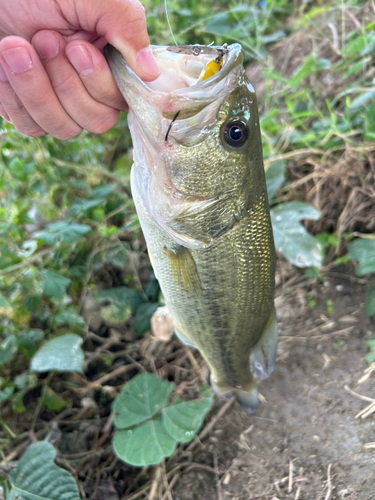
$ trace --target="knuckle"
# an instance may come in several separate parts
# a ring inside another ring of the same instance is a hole
[[[82,132],[82,128],[78,125],[74,125],[69,127],[64,130],[59,131],[55,133],[51,133],[53,136],[60,140],[67,140],[72,138],[78,135]]]
[[[9,122],[10,120],[9,116],[5,110],[1,103],[0,104],[0,116],[5,120]]]
[[[86,128],[90,132],[97,134],[101,134],[107,131],[114,126],[118,119],[120,112],[116,110],[112,110],[106,115],[100,117],[100,120],[96,120],[90,123],[90,126]]]
[[[75,75],[73,72],[69,72],[64,75],[60,79],[53,82],[53,87],[56,93],[67,93],[72,91],[76,85]]]
[[[23,125],[19,126],[15,125],[16,129],[23,134],[30,137],[37,137],[43,135],[45,135],[45,133],[41,128],[36,125],[28,124],[30,125]]]
[[[24,109],[24,107],[22,103],[10,85],[7,85],[5,89],[2,89],[1,96],[1,101],[4,107],[8,110],[12,112],[19,112],[19,111]]]

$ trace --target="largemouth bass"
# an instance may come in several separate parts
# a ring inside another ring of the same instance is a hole
[[[258,405],[258,393],[254,377],[267,378],[274,368],[277,348],[277,327],[274,304],[275,251],[268,203],[256,95],[244,72],[242,48],[239,44],[221,47],[189,46],[152,48],[162,74],[155,82],[143,83],[126,64],[118,51],[108,45],[105,53],[117,83],[130,108],[128,119],[134,147],[134,162],[131,173],[132,193],[152,264],[173,319],[177,335],[183,342],[198,348],[211,370],[211,384],[217,392],[227,397],[236,396],[240,404],[249,411],[255,411]]]

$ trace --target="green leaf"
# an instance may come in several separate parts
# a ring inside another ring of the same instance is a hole
[[[5,363],[9,361],[17,350],[16,339],[15,335],[11,334],[3,341],[3,342],[0,346],[0,366]]]
[[[134,466],[138,467],[157,464],[161,462],[163,458],[171,456],[177,445],[176,441],[170,435],[165,428],[160,418],[148,421],[136,428],[117,431],[113,440],[113,449],[117,456],[122,460]]]
[[[84,359],[84,354],[80,346],[82,343],[82,338],[75,334],[69,333],[46,341],[33,357],[31,361],[31,369],[38,372],[45,372],[53,370],[62,371],[82,372],[82,370]]]
[[[95,270],[100,270],[107,262],[118,268],[122,270],[124,266],[128,259],[128,254],[127,247],[119,242],[109,244],[101,251],[96,254],[93,259],[93,266]]]
[[[42,441],[31,445],[26,451],[19,462],[17,468],[11,472],[9,479],[11,486],[11,491],[7,496],[7,500],[80,500],[78,488],[72,476],[66,471],[58,467],[53,463],[56,456],[56,451],[50,443]]]
[[[41,285],[44,295],[50,298],[61,299],[64,297],[67,288],[71,281],[71,280],[53,271],[45,270],[41,272],[42,278]]]
[[[366,360],[368,364],[372,364],[375,360],[375,351],[369,353],[365,356],[365,360]]]
[[[300,83],[308,76],[314,72],[315,68],[315,54],[313,53],[309,54],[299,67],[294,72],[290,81],[291,88],[297,88]]]
[[[24,330],[17,332],[16,337],[17,346],[19,351],[27,357],[30,358],[36,352],[37,348],[37,344],[43,339],[44,335],[43,331],[39,329],[30,329],[28,330]]]
[[[356,275],[361,276],[375,272],[375,240],[362,238],[358,238],[351,243],[348,248],[348,255],[351,260],[355,260],[359,261],[359,265],[356,268]]]
[[[50,387],[46,386],[43,387],[42,397],[42,401],[49,410],[59,412],[66,408],[68,404],[62,397],[54,392]]]
[[[375,351],[375,338],[371,338],[363,341],[364,344],[368,346],[371,351]]]
[[[342,55],[352,55],[360,52],[366,45],[366,38],[365,36],[361,34],[353,39],[345,46],[341,52]]]
[[[161,305],[158,303],[143,303],[138,306],[136,311],[134,323],[134,329],[137,335],[141,335],[147,331],[151,329],[150,321],[152,316],[156,310]]]
[[[370,316],[375,315],[375,282],[374,280],[371,284],[366,300],[366,312],[367,316]]]
[[[0,404],[11,397],[14,391],[14,386],[10,386],[6,387],[2,390],[0,392]]]
[[[285,171],[285,165],[283,160],[278,160],[270,164],[265,174],[266,178],[268,198],[270,202],[276,192],[283,184],[285,180],[284,169]]]
[[[110,193],[114,190],[115,186],[109,183],[103,186],[98,187],[93,189],[87,199],[81,199],[77,198],[71,206],[67,212],[68,217],[75,217],[80,214],[93,208],[106,201]]]
[[[34,236],[38,239],[40,239],[51,245],[57,241],[62,241],[70,243],[76,242],[78,240],[87,233],[91,231],[91,227],[83,224],[71,223],[67,221],[61,221],[48,224],[43,231],[37,232]]]
[[[83,327],[84,327],[86,323],[85,322],[82,316],[79,315],[74,309],[70,308],[69,308],[57,314],[54,319],[56,325],[58,326],[63,324],[76,325]]]
[[[123,387],[118,396],[114,401],[113,408],[115,415],[114,423],[117,428],[124,429],[131,427],[148,419],[154,415],[167,405],[169,397],[173,389],[173,384],[169,382],[164,381],[155,375],[148,373],[142,373],[131,380],[127,385]]]
[[[280,204],[271,210],[271,217],[274,235],[275,245],[276,249],[290,262],[298,267],[321,267],[323,259],[323,252],[322,247],[318,241],[306,231],[306,230],[298,221],[305,219],[318,220],[320,215],[318,211],[310,205],[300,202],[290,202],[292,203]]]
[[[202,393],[200,399],[188,401],[183,401],[182,399],[177,397],[170,406],[162,410],[163,421],[166,429],[173,438],[177,441],[185,443],[189,442],[194,436],[201,426],[205,415],[211,407],[213,400],[213,394],[211,389],[207,386],[201,388]]]
[[[13,313],[12,307],[10,303],[4,296],[0,294],[0,317],[3,316],[7,317],[11,317]]]
[[[358,111],[363,109],[368,101],[374,101],[375,97],[375,90],[371,90],[364,92],[357,97],[357,98],[353,100],[349,107],[349,111],[353,112]]]
[[[116,287],[114,288],[101,290],[97,293],[95,298],[97,302],[107,301],[111,303],[109,305],[101,308],[100,313],[101,317],[110,325],[114,325],[126,322],[135,312],[138,305],[143,302],[143,296],[137,291],[127,287]]]
[[[365,113],[365,140],[369,140],[375,141],[375,102],[373,102],[366,108]]]

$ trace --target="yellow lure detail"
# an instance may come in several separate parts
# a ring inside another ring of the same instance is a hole
[[[199,81],[202,81],[207,79],[213,76],[219,72],[221,68],[222,64],[222,59],[221,57],[219,63],[216,59],[209,62],[206,66],[202,75],[200,76]]]

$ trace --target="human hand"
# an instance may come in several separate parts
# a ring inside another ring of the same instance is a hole
[[[48,133],[60,139],[73,137],[85,129],[95,133],[105,132],[115,124],[121,110],[126,110],[127,106],[114,80],[101,50],[107,42],[115,46],[123,55],[128,65],[144,80],[148,81],[157,78],[159,71],[149,46],[144,10],[138,0],[75,0],[68,2],[61,0],[42,0],[38,2],[25,0],[0,0],[0,109],[0,115],[12,122],[19,131],[30,136],[40,136]]]

